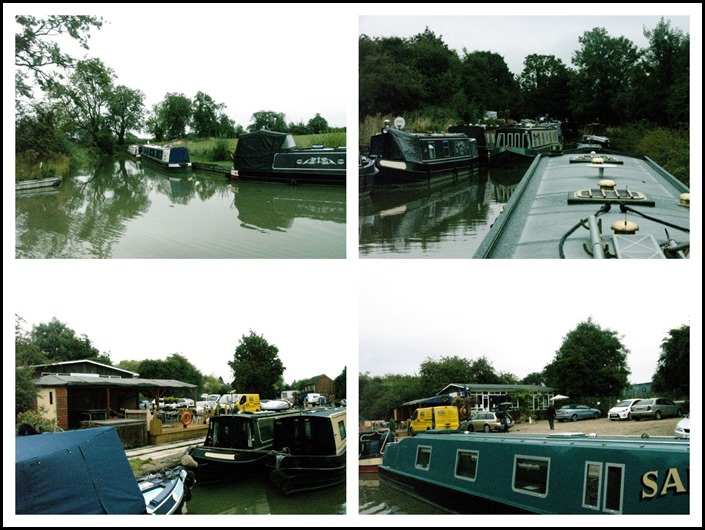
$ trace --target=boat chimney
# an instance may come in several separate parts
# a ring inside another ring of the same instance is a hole
[[[598,186],[599,186],[601,191],[605,192],[610,191],[614,191],[616,186],[616,182],[614,180],[608,179],[603,179],[598,182]]]
[[[679,197],[680,203],[678,203],[682,206],[690,208],[690,194],[688,193],[681,193]]]

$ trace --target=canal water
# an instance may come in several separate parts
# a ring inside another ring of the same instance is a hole
[[[16,193],[16,258],[345,258],[346,240],[346,195],[344,186],[292,185],[288,184],[232,181],[225,175],[197,170],[186,173],[173,174],[134,159],[122,157],[108,160],[95,169],[80,172],[64,180],[58,189],[34,190]]]
[[[507,202],[531,163],[531,158],[513,165],[502,167],[481,167],[473,173],[461,176],[456,183],[448,183],[430,188],[374,187],[369,196],[360,197],[359,212],[359,258],[471,258],[500,212],[500,207]]]
[[[378,473],[359,473],[359,515],[379,515],[390,514],[394,515],[417,514],[448,514],[449,512],[437,506],[411,496],[389,485],[389,483],[381,480]]]
[[[205,484],[196,484],[192,491],[192,498],[187,504],[187,513],[191,515],[212,514],[283,514],[306,515],[333,515],[346,513],[346,488],[344,483],[327,488],[309,492],[304,492],[287,496],[278,491],[269,481],[266,474],[231,483]]]

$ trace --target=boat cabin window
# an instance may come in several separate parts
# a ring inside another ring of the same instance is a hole
[[[602,467],[600,463],[590,462],[586,462],[583,500],[583,507],[592,509],[599,510],[599,493],[601,489],[602,473]]]
[[[546,458],[516,455],[514,460],[513,481],[513,490],[518,492],[536,496],[546,497],[547,496],[550,459]]]
[[[424,155],[425,155],[427,154],[428,155],[424,158],[431,159],[431,160],[436,158],[435,144],[431,141],[425,143]]]
[[[341,419],[338,423],[338,427],[341,438],[343,441],[346,437],[345,425],[345,421]]]
[[[288,134],[285,139],[281,146],[281,149],[286,150],[290,150],[296,148],[296,144],[294,139],[292,135]]]
[[[417,469],[428,470],[429,468],[431,456],[431,446],[418,446],[417,448],[416,461],[415,466]]]
[[[624,470],[624,465],[608,464],[606,466],[606,478],[607,482],[605,492],[604,511],[614,513],[622,513],[623,482]]]
[[[266,420],[260,420],[257,424],[259,432],[260,439],[263,443],[270,442],[273,438],[273,421],[265,419]]]
[[[459,450],[457,453],[455,475],[457,478],[474,481],[476,477],[479,455],[479,451],[471,451]]]
[[[448,141],[444,141],[443,143],[444,155],[446,158],[450,157],[450,146]]]

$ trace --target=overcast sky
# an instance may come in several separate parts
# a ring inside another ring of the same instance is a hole
[[[626,360],[631,371],[630,383],[649,382],[655,371],[662,341],[670,330],[691,323],[695,344],[701,343],[701,294],[690,297],[680,290],[679,275],[686,284],[687,271],[673,262],[662,263],[640,262],[637,267],[613,260],[598,268],[594,262],[579,263],[556,260],[527,260],[523,262],[496,260],[466,262],[453,260],[432,262],[412,260],[403,262],[397,261],[378,264],[361,261],[359,274],[366,279],[360,282],[360,372],[372,375],[399,374],[417,374],[424,359],[457,356],[471,360],[485,356],[497,372],[509,372],[521,379],[530,373],[542,371],[553,359],[568,332],[591,317],[600,327],[615,330],[630,353]],[[691,374],[701,374],[701,349],[693,346]],[[695,286],[701,281],[693,277]]]
[[[468,16],[361,16],[359,33],[372,37],[384,37],[395,36],[407,38],[423,32],[426,26],[462,57],[464,47],[468,52],[479,51],[495,52],[503,57],[510,71],[516,75],[521,74],[526,56],[530,54],[553,55],[572,68],[572,56],[581,46],[578,40],[584,33],[598,27],[604,27],[610,36],[616,38],[622,36],[630,40],[640,48],[648,47],[648,41],[644,35],[644,28],[653,30],[662,17],[671,22],[671,27],[680,29],[685,33],[690,33],[689,17],[664,14],[656,16],[604,14],[600,16],[584,15],[571,15],[551,16],[543,14],[527,16],[494,16],[490,15]],[[606,11],[601,8],[601,13],[620,12],[613,7],[608,7]],[[593,14],[595,4],[587,4]],[[641,9],[641,13],[649,12]]]
[[[28,322],[27,329],[56,317],[81,336],[85,334],[100,352],[109,352],[113,364],[123,360],[166,359],[171,353],[181,353],[205,375],[221,376],[228,384],[233,378],[227,362],[233,360],[235,350],[243,335],[249,335],[250,329],[279,349],[279,357],[285,366],[284,379],[287,383],[323,374],[335,380],[356,352],[357,328],[338,315],[350,312],[350,302],[356,295],[348,281],[346,285],[331,285],[320,274],[317,282],[307,271],[311,266],[309,261],[254,261],[134,260],[99,262],[57,260],[37,264],[29,261],[20,275],[22,286],[16,286],[14,304],[16,313]],[[345,262],[333,261],[325,269],[341,277]]]
[[[346,77],[346,49],[354,39],[353,17],[341,27],[331,16],[332,8],[300,9],[290,6],[275,7],[228,4],[196,4],[192,7],[166,8],[161,4],[94,4],[89,10],[82,3],[75,13],[103,16],[106,22],[101,29],[92,29],[87,52],[68,38],[62,42],[62,49],[76,58],[97,57],[117,75],[116,83],[144,91],[148,110],[168,93],[182,93],[192,100],[199,90],[226,106],[225,112],[238,124],[247,127],[254,112],[268,110],[285,113],[287,122],[307,122],[319,112],[331,126],[346,126],[346,88],[352,79]],[[15,13],[44,16],[48,8],[33,7],[14,7]],[[69,6],[62,13],[73,11]]]

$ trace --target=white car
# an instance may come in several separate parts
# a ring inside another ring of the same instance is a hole
[[[621,401],[618,403],[608,411],[608,418],[611,420],[627,420],[631,419],[631,406],[641,399],[627,399]]]
[[[690,438],[690,428],[689,424],[690,416],[687,412],[677,424],[674,430],[674,436],[678,438]]]

